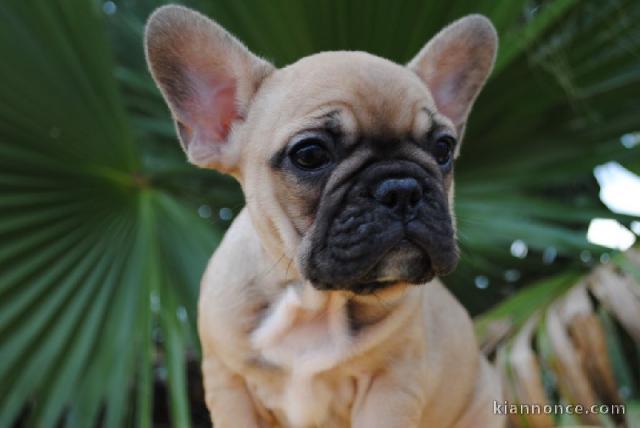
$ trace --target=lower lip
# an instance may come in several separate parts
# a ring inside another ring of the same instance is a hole
[[[353,288],[352,291],[358,294],[370,294],[378,290],[385,289],[393,285],[393,282],[372,282],[370,283],[360,284]]]

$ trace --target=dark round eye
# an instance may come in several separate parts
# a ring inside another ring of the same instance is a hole
[[[455,145],[455,139],[450,136],[440,136],[436,141],[433,147],[432,153],[436,161],[439,165],[444,166],[448,164],[451,160],[453,155],[453,149]]]
[[[294,165],[301,169],[308,170],[317,170],[326,166],[332,162],[332,156],[322,140],[317,137],[307,137],[298,142],[291,150],[289,156]]]

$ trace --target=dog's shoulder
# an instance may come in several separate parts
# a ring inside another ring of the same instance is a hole
[[[248,334],[255,325],[255,320],[261,316],[269,300],[268,291],[271,287],[265,286],[277,282],[276,274],[270,273],[270,260],[266,256],[245,207],[238,215],[226,233],[218,248],[210,260],[202,279],[200,291],[198,322],[201,337],[218,346],[243,347],[248,344]],[[230,344],[227,339],[232,339]]]
[[[208,264],[202,279],[200,292],[202,296],[210,292],[216,292],[224,290],[211,290],[215,288],[234,289],[252,281],[264,257],[263,251],[246,207],[238,215],[230,226]]]
[[[465,308],[441,281],[437,279],[424,286],[422,313],[427,339],[432,345],[438,343],[445,349],[458,357],[471,360],[475,360],[478,354],[478,350],[476,342],[473,323],[469,314]]]

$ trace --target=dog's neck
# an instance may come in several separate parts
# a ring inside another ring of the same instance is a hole
[[[255,323],[250,331],[250,342],[257,359],[270,366],[278,367],[293,372],[304,373],[308,376],[330,369],[356,352],[364,351],[401,328],[421,299],[422,287],[400,284],[382,289],[367,295],[361,295],[346,291],[322,291],[315,288],[307,281],[302,279],[295,261],[291,260],[284,251],[271,251],[276,243],[273,235],[261,236],[246,210],[236,220],[231,228],[238,228],[237,234],[246,239],[248,248],[255,247],[253,257],[260,261],[258,268],[266,309],[256,312]]]
[[[348,358],[356,350],[363,353],[370,347],[381,342],[402,326],[420,300],[414,295],[420,292],[420,288],[401,284],[381,291],[377,294],[363,296],[343,291],[318,291],[307,282],[299,281],[289,284],[270,308],[266,316],[252,333],[252,344],[265,360],[273,364],[305,377],[329,370]]]

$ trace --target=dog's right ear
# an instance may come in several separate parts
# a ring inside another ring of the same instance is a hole
[[[154,12],[147,23],[145,37],[145,47],[147,62],[154,78],[171,110],[182,146],[189,160],[196,166],[214,168],[233,174],[240,149],[229,142],[229,137],[233,124],[244,119],[253,98],[261,83],[274,69],[272,65],[254,55],[236,39],[216,23],[199,13],[180,6],[164,6]]]

